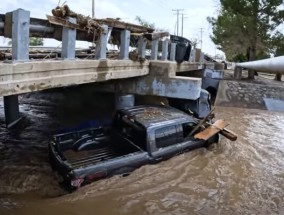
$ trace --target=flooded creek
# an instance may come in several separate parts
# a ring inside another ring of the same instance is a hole
[[[217,118],[222,118],[230,122],[229,129],[238,134],[238,139],[235,143],[222,138],[219,144],[215,144],[207,149],[203,148],[180,155],[155,165],[145,165],[126,177],[117,176],[92,183],[70,194],[59,187],[60,178],[51,168],[48,162],[47,143],[51,133],[63,126],[58,112],[54,110],[55,104],[26,104],[21,104],[21,110],[29,120],[23,127],[22,133],[10,133],[5,129],[3,115],[3,105],[1,105],[0,150],[0,214],[20,215],[29,214],[67,214],[71,215],[80,214],[284,214],[284,147],[283,132],[284,114],[259,110],[254,110],[218,107],[215,112]],[[65,114],[70,114],[67,110]]]

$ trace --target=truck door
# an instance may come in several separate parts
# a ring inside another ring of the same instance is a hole
[[[181,153],[181,148],[180,144],[183,140],[183,132],[181,124],[176,124],[178,125],[170,125],[161,127],[154,130],[153,129],[152,136],[152,145],[151,150],[152,148],[152,154],[153,158],[157,161],[166,159],[175,155]]]

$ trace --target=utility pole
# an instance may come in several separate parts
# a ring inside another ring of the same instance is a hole
[[[95,16],[95,0],[92,0],[92,17],[94,20]]]
[[[173,15],[177,15],[177,37],[179,34],[179,19],[180,11],[183,11],[183,9],[172,9],[172,11],[176,11],[176,14]]]
[[[201,38],[201,50],[202,50],[203,36],[203,28],[200,28]]]
[[[182,31],[181,36],[183,37],[184,23],[184,19],[188,17],[184,16],[187,14],[182,13]]]

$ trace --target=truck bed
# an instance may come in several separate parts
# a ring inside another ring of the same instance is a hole
[[[70,163],[73,168],[77,168],[83,166],[85,166],[98,163],[103,161],[108,160],[129,154],[131,152],[118,150],[116,148],[110,145],[108,145],[100,148],[87,150],[79,151],[75,151],[71,149],[65,151],[63,154],[67,161]]]
[[[112,159],[120,157],[132,153],[139,151],[139,148],[135,147],[129,140],[125,139],[117,138],[109,134],[102,130],[93,129],[95,130],[82,131],[74,133],[70,133],[58,135],[55,140],[56,145],[55,147],[62,160],[68,163],[74,169],[87,166],[92,165]],[[86,147],[82,146],[87,143]]]

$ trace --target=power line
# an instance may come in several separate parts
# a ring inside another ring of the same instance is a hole
[[[179,19],[180,11],[184,11],[184,9],[172,9],[172,11],[176,11],[177,12],[173,15],[177,15],[177,37],[179,34]]]

